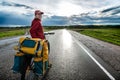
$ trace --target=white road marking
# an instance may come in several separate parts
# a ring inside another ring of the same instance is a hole
[[[102,66],[90,53],[81,45],[79,41],[77,41],[73,36],[73,38],[78,45],[84,50],[95,63],[100,67],[103,71],[111,80],[115,80],[115,78]]]

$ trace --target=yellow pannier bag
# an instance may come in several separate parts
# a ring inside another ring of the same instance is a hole
[[[14,64],[12,68],[13,72],[18,73],[22,72],[21,71],[24,60],[24,54],[20,52],[17,52],[14,57]]]
[[[43,62],[47,61],[48,59],[48,42],[46,40],[43,44]]]
[[[46,41],[39,38],[31,38],[21,37],[19,40],[18,50],[21,52],[26,53],[24,54],[36,55],[37,53],[37,56],[41,56],[42,51],[44,42]]]

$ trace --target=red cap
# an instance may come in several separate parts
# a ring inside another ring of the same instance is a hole
[[[42,12],[39,10],[35,10],[35,15],[38,14],[44,14],[44,12]]]

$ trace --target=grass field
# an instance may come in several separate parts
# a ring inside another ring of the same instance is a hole
[[[29,28],[25,29],[0,29],[0,40],[2,38],[15,36],[23,35],[27,32],[25,31],[29,31]],[[44,31],[49,31],[49,29],[44,29]]]
[[[98,39],[108,42],[115,44],[120,46],[120,29],[119,28],[115,29],[111,28],[113,29],[81,29],[83,30],[79,29],[75,29],[75,31],[80,32],[82,34],[84,34]]]
[[[25,34],[25,30],[24,29],[20,29],[16,30],[15,29],[13,30],[9,30],[5,29],[7,30],[2,29],[1,31],[0,29],[0,38],[10,37],[14,36],[23,35]]]

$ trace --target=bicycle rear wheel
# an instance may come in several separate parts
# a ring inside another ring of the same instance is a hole
[[[31,61],[32,57],[33,56],[25,55],[24,56],[24,61],[22,66],[21,67],[21,80],[25,80],[27,70],[28,66],[30,66]]]

